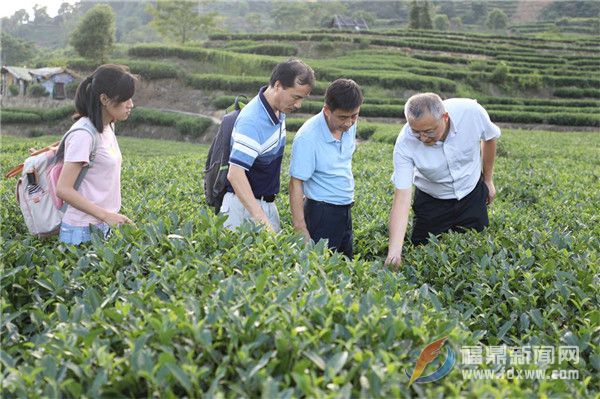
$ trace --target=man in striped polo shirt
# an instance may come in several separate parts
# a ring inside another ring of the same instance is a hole
[[[259,92],[242,110],[236,120],[232,135],[232,147],[229,163],[228,179],[229,183],[220,212],[228,217],[224,226],[233,230],[245,221],[250,220],[263,225],[276,232],[280,230],[279,216],[274,200],[280,189],[280,172],[286,138],[285,118],[287,114],[299,109],[303,100],[309,95],[315,84],[314,72],[309,66],[296,58],[277,64],[273,71],[268,86],[262,87]]]

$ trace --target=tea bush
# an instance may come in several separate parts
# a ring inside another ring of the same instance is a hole
[[[598,334],[600,227],[598,197],[600,147],[594,133],[565,133],[504,131],[494,179],[499,193],[490,210],[490,226],[484,232],[448,233],[419,248],[406,244],[402,267],[395,271],[382,266],[387,247],[387,220],[392,198],[392,145],[377,143],[359,144],[355,157],[356,201],[354,212],[356,260],[350,261],[328,251],[323,243],[306,245],[292,231],[287,199],[289,147],[284,160],[281,195],[277,199],[284,229],[277,236],[248,225],[233,233],[223,228],[224,218],[216,216],[203,202],[202,173],[207,146],[119,137],[123,158],[123,212],[137,224],[116,229],[106,242],[96,236],[90,244],[75,247],[28,237],[14,197],[14,180],[0,184],[2,227],[0,231],[2,319],[1,323],[2,397],[375,397],[597,397],[600,366]],[[448,376],[438,382],[408,387],[404,370],[410,371],[423,346],[444,335],[457,353],[463,345],[574,345],[580,349],[580,363],[564,362],[548,369],[577,369],[578,380],[471,380],[462,378],[459,362]],[[0,160],[4,168],[22,161],[29,147],[46,145],[56,137],[29,139],[4,137]],[[376,132],[397,130],[397,125],[381,125]]]

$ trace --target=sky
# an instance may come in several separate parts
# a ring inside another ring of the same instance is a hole
[[[40,6],[46,6],[49,17],[55,17],[61,4],[65,2],[72,4],[76,3],[76,0],[7,0],[3,0],[0,9],[0,17],[7,17],[13,15],[18,10],[25,9],[30,16],[31,20],[33,17],[33,7],[37,4]]]

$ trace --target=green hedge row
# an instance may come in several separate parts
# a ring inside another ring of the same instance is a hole
[[[228,51],[232,51],[242,53],[247,53],[264,55],[277,56],[284,56],[288,57],[298,55],[298,50],[296,46],[289,44],[256,44],[252,45],[237,47],[231,47],[227,48]]]
[[[194,74],[186,77],[186,83],[192,87],[197,89],[210,90],[222,90],[237,93],[256,93],[260,87],[268,84],[268,78],[264,77],[250,76],[239,76],[216,74]],[[316,85],[311,94],[323,95],[329,83],[321,82],[316,82]]]
[[[403,105],[377,104],[370,104],[366,103],[361,106],[360,115],[364,117],[379,117],[400,118],[404,118],[404,109]],[[321,111],[323,107],[323,101],[304,101],[302,105],[301,112],[304,113],[315,114]]]
[[[569,107],[600,107],[600,101],[586,100],[555,99],[520,98],[492,97],[478,97],[478,101],[485,106],[491,104],[510,104],[528,106],[546,106]]]
[[[211,103],[215,108],[220,109],[226,109],[233,105],[233,104],[235,100],[235,96],[231,95],[225,95],[223,96],[219,96],[215,98],[211,101]],[[248,100],[252,99],[256,94],[257,93],[251,94],[243,93],[239,93],[246,96]],[[245,99],[241,98],[242,102],[245,102]]]
[[[122,124],[127,125],[146,124],[160,126],[174,126],[179,133],[196,137],[202,136],[212,124],[212,120],[208,118],[198,117],[172,112],[162,111],[140,107],[137,107],[132,110],[130,117]],[[73,106],[65,106],[65,107],[46,109],[40,108],[36,109],[32,108],[3,108],[1,112],[1,118],[3,123],[25,124],[39,124],[69,118],[75,111]]]
[[[111,61],[111,62],[128,66],[131,72],[135,74],[140,75],[142,79],[149,79],[147,80],[170,78],[176,78],[182,75],[182,71],[177,67],[167,63],[148,61],[147,60],[141,61],[129,59],[117,59]],[[100,65],[95,62],[83,59],[72,59],[67,62],[67,67],[77,70],[93,71]]]
[[[571,107],[564,107],[549,105],[543,106],[545,105],[536,106],[538,105],[526,105],[504,104],[493,104],[483,105],[488,111],[492,110],[499,111],[531,112],[538,113],[542,112],[553,113],[571,112],[580,113],[600,113],[600,107],[579,107],[575,108]]]
[[[372,123],[363,122],[359,122],[357,132],[357,137],[363,140],[367,140],[371,138],[375,134],[379,127],[384,125]],[[286,130],[289,132],[297,132],[306,120],[301,118],[286,118]]]
[[[480,100],[494,122],[525,123],[539,123],[580,126],[599,126],[600,117],[598,113],[598,107],[593,105],[585,108],[581,107],[571,110],[549,106],[527,107],[512,100],[513,103],[503,104],[486,104]],[[375,104],[367,102],[361,106],[360,116],[365,117],[377,117],[404,118],[404,109],[402,104]],[[323,106],[323,101],[306,100],[302,103],[301,113],[315,114],[321,111]],[[217,108],[224,109],[230,106],[234,101],[234,96],[223,96],[215,99],[213,103]]]
[[[133,47],[128,50],[128,55],[142,58],[153,57],[189,59],[209,63],[222,67],[224,71],[249,73],[254,72],[261,72],[271,71],[277,63],[278,60],[252,54],[243,54],[219,50],[199,48],[158,45],[142,45]]]
[[[17,112],[5,109],[0,110],[1,119],[2,123],[7,124],[5,123],[20,124],[34,124],[42,122],[42,118],[38,115],[33,113],[29,113]]]
[[[197,117],[179,113],[146,108],[141,107],[137,107],[132,110],[130,117],[123,123],[126,125],[144,124],[162,126],[170,126],[175,127],[180,134],[195,137],[200,137],[212,126],[212,119],[201,117]]]
[[[553,95],[557,97],[566,98],[587,98],[600,99],[600,89],[594,88],[575,88],[567,87],[565,88],[559,88],[554,91]]]
[[[72,116],[75,110],[73,105],[53,108],[29,108],[15,107],[3,108],[1,112],[2,122],[5,123],[27,123],[50,122],[60,120]]]
[[[314,71],[320,80],[332,81],[342,77],[353,79],[360,85],[376,85],[385,88],[392,88],[441,92],[455,92],[457,88],[456,83],[448,79],[426,76],[421,76],[413,74],[409,72],[364,72],[347,69],[329,68],[319,68]]]
[[[591,126],[595,127],[600,126],[600,115],[592,113],[558,112],[552,113],[519,112],[517,111],[508,111],[488,110],[491,119],[495,122],[522,123],[533,123],[557,125],[572,126]]]

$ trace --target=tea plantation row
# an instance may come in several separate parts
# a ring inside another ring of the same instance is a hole
[[[390,180],[392,145],[379,143],[359,144],[354,163],[357,192],[354,213],[356,260],[349,262],[327,250],[323,244],[307,245],[292,232],[286,194],[287,172],[282,176],[283,190],[277,201],[284,229],[278,236],[247,226],[234,234],[222,228],[223,219],[213,215],[203,202],[201,174],[207,147],[182,143],[119,138],[123,154],[123,212],[137,223],[117,230],[106,243],[98,239],[83,247],[60,246],[55,240],[40,241],[27,236],[14,196],[14,180],[0,184],[2,227],[0,234],[2,312],[0,362],[3,397],[260,397],[381,397],[593,397],[598,395],[599,348],[600,220],[600,149],[595,134],[506,131],[501,139],[495,181],[499,195],[490,210],[490,227],[482,233],[447,234],[420,248],[406,246],[404,262],[398,271],[382,266],[387,247],[387,220],[393,192]],[[405,370],[410,373],[423,346],[445,335],[456,352],[467,345],[574,345],[580,349],[580,361],[552,365],[547,369],[577,369],[578,380],[463,380],[461,358],[450,374],[438,382],[408,387]],[[4,136],[0,156],[3,171],[21,160],[29,147],[45,145],[56,138],[20,139]],[[391,135],[399,126],[386,126]]]

